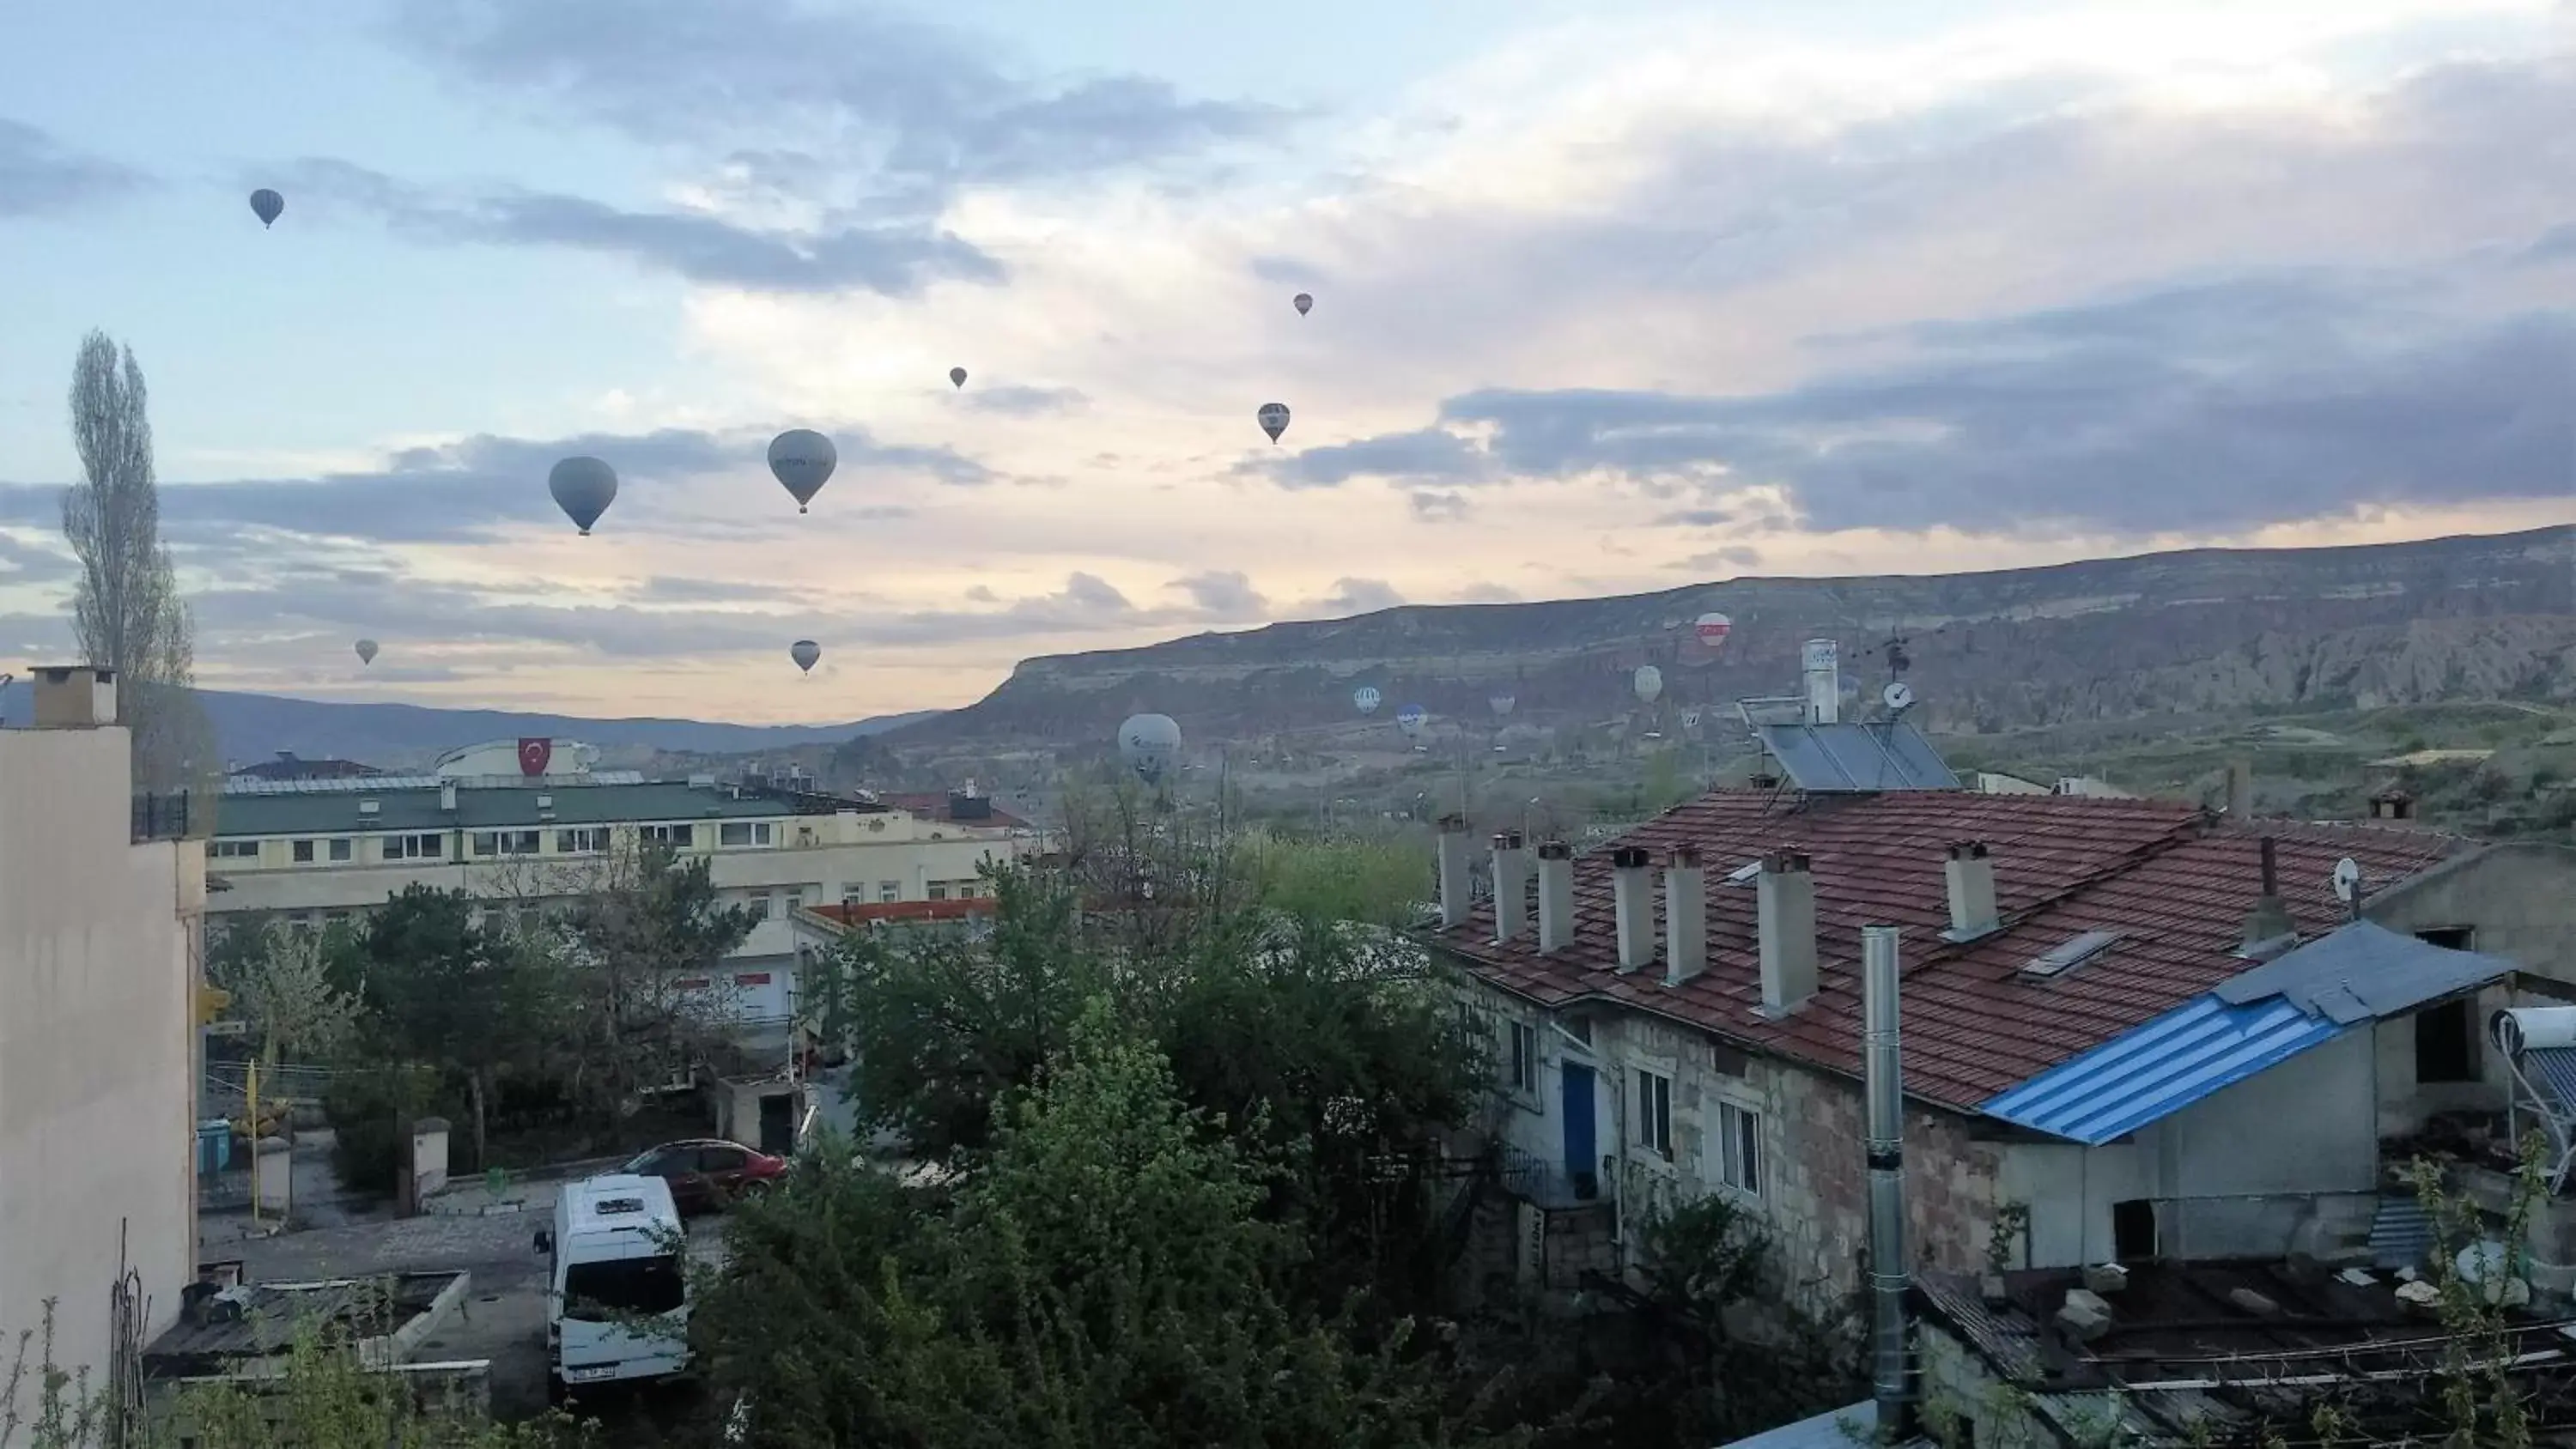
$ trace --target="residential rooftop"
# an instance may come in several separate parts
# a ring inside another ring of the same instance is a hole
[[[456,808],[444,808],[444,785],[400,780],[383,789],[296,793],[226,793],[220,801],[214,833],[217,838],[262,838],[441,830],[486,830],[650,822],[777,818],[839,811],[884,812],[882,803],[730,784],[652,781],[585,782],[575,778],[538,784],[454,785]]]

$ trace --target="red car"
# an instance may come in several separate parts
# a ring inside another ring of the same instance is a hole
[[[664,1178],[670,1188],[676,1208],[684,1216],[716,1211],[741,1198],[759,1194],[788,1170],[787,1159],[764,1154],[729,1141],[704,1139],[667,1143],[645,1151],[619,1168],[623,1173]]]

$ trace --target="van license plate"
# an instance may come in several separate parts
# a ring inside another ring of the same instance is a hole
[[[562,1374],[566,1382],[577,1383],[605,1381],[613,1377],[616,1371],[616,1365],[603,1365],[591,1367],[569,1368]]]

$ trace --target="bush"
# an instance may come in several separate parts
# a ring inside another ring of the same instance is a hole
[[[455,1115],[455,1105],[432,1072],[417,1067],[382,1067],[336,1076],[323,1097],[323,1110],[335,1133],[334,1168],[340,1182],[351,1190],[389,1196],[396,1189],[403,1147],[399,1130],[402,1120],[427,1115]]]

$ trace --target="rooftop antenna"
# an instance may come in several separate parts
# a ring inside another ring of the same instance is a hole
[[[2346,904],[2349,919],[2356,921],[2360,919],[2363,879],[2362,869],[2357,861],[2350,857],[2343,857],[2333,868],[2331,879],[2335,895]]]

